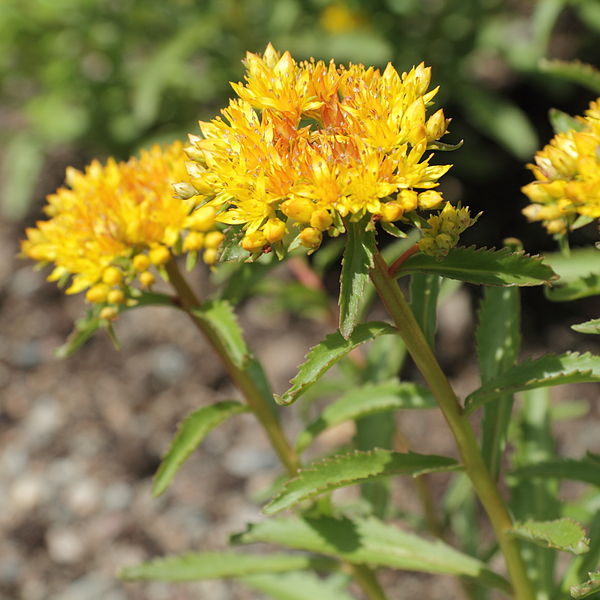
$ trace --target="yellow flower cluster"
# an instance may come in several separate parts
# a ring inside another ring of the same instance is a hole
[[[428,210],[442,208],[442,195],[434,189],[450,165],[430,165],[429,147],[447,132],[448,121],[441,109],[427,118],[426,111],[438,89],[429,90],[430,69],[422,64],[401,75],[389,63],[383,72],[360,65],[340,66],[313,60],[297,63],[288,52],[280,54],[270,44],[262,56],[248,53],[245,63],[247,71],[244,83],[231,84],[237,95],[222,112],[223,116],[200,124],[203,136],[190,136],[188,172],[192,186],[180,191],[182,199],[200,195],[201,201],[217,210],[219,222],[243,226],[242,248],[254,253],[300,244],[311,249],[319,247],[325,232],[334,237],[344,231],[344,218],[358,220],[368,213],[375,220],[394,222],[403,219],[405,214],[419,209]]]
[[[182,144],[177,142],[163,150],[158,145],[121,164],[110,158],[104,166],[95,160],[82,172],[69,167],[66,178],[67,185],[48,197],[45,211],[49,218],[26,230],[27,239],[22,242],[23,253],[34,260],[56,265],[48,279],[64,282],[72,276],[71,286],[65,291],[70,294],[87,290],[86,301],[104,304],[103,318],[115,317],[119,306],[128,301],[128,286],[136,281],[146,289],[156,281],[151,267],[163,265],[180,250],[197,252],[203,248],[206,263],[215,263],[223,234],[215,229],[216,210],[210,206],[196,209],[193,204],[174,197],[172,184],[186,178],[185,157]]]
[[[427,221],[427,227],[422,230],[423,236],[418,243],[419,249],[425,254],[437,257],[441,257],[446,256],[449,250],[457,245],[460,234],[467,228],[475,223],[476,218],[471,218],[468,207],[460,208],[456,208],[447,202],[442,211],[437,215],[431,216]]]
[[[537,180],[521,188],[532,203],[522,211],[530,221],[542,221],[548,232],[552,234],[564,234],[572,226],[579,215],[593,218],[600,218],[600,99],[591,103],[584,117],[576,116],[580,129],[557,134],[535,157],[535,164],[527,165]]]

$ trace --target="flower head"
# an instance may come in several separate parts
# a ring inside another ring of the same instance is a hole
[[[206,232],[215,228],[216,211],[210,207],[194,210],[195,204],[174,197],[172,184],[186,179],[185,160],[182,143],[176,142],[163,150],[157,145],[126,162],[118,163],[110,158],[104,165],[95,160],[82,172],[69,167],[66,178],[67,186],[48,196],[45,211],[49,218],[26,230],[27,239],[22,242],[23,253],[38,262],[55,264],[49,280],[72,281],[66,293],[77,293],[87,289],[86,298],[89,302],[120,306],[126,300],[128,287],[136,280],[141,287],[150,287],[156,278],[149,269],[166,263],[180,248],[197,251],[204,247]]]
[[[535,157],[535,164],[527,165],[535,177],[535,181],[521,188],[532,203],[522,211],[530,221],[542,221],[548,232],[552,234],[564,234],[572,226],[579,215],[596,219],[600,218],[600,99],[591,103],[584,116],[577,117],[579,128],[557,134]]]
[[[429,147],[446,133],[449,122],[441,109],[428,117],[427,110],[438,90],[429,90],[430,69],[422,64],[401,75],[389,63],[383,72],[363,65],[338,66],[333,62],[314,61],[296,62],[288,52],[280,54],[270,44],[262,56],[250,53],[246,57],[246,82],[231,84],[237,95],[222,112],[222,116],[200,124],[202,137],[190,136],[188,172],[194,187],[217,212],[217,221],[244,228],[245,236],[240,244],[249,251],[259,253],[277,244],[281,249],[297,243],[313,250],[319,246],[324,232],[334,236],[344,231],[346,219],[359,220],[366,214],[386,222],[406,220],[406,214],[418,210],[439,210],[443,205],[442,196],[434,189],[450,165],[431,165]]]

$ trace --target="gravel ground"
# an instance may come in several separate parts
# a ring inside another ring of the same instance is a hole
[[[256,498],[280,468],[261,431],[248,415],[237,416],[214,431],[177,476],[171,489],[158,500],[150,495],[151,478],[178,423],[191,410],[214,401],[237,397],[220,365],[183,315],[161,307],[131,311],[121,318],[117,327],[123,350],[117,352],[105,335],[98,335],[72,358],[60,361],[53,356],[82,310],[82,299],[64,296],[28,263],[14,258],[18,233],[14,225],[0,224],[0,599],[5,600],[244,600],[262,597],[233,582],[213,581],[193,584],[123,583],[114,577],[119,568],[168,553],[225,548],[229,535],[262,518]],[[282,391],[308,348],[321,337],[319,324],[277,314],[258,300],[242,309],[241,320],[278,391]],[[455,372],[455,382],[459,392],[469,392],[478,382],[465,345],[472,328],[469,297],[458,293],[442,312],[442,344],[447,360],[464,364]],[[452,579],[388,572],[383,575],[395,600],[419,596],[431,600],[460,598],[456,584]],[[409,432],[415,451],[454,453],[439,415],[408,415],[402,428]],[[561,445],[569,455],[578,456],[587,449],[599,451],[596,421],[589,418],[560,426]],[[401,480],[394,486],[394,498],[403,509],[418,509],[414,492]],[[351,429],[345,425],[322,437],[319,449],[323,452],[352,435]],[[288,432],[297,432],[301,424],[295,409],[285,409],[282,416]],[[589,386],[576,389],[576,395],[595,400],[599,389]],[[441,491],[445,478],[433,479],[434,490]]]

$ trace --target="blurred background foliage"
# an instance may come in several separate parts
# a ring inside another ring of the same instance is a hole
[[[319,58],[384,66],[390,60],[402,71],[421,61],[433,67],[433,82],[442,86],[437,102],[453,120],[447,142],[465,141],[464,147],[450,157],[456,166],[446,178],[445,194],[489,215],[474,229],[475,241],[497,246],[506,235],[533,237],[527,248],[553,244],[539,225],[527,226],[519,211],[526,203],[518,188],[530,178],[523,165],[551,135],[546,113],[552,105],[571,113],[583,111],[594,94],[574,83],[561,80],[539,68],[543,58],[577,59],[600,65],[600,1],[591,0],[268,0],[3,0],[0,4],[0,67],[1,205],[3,216],[16,220],[37,215],[43,196],[59,184],[66,164],[82,166],[94,156],[125,158],[142,146],[196,132],[196,120],[211,118],[226,102],[231,92],[228,82],[242,79],[244,52],[262,50],[270,40],[279,49],[289,49],[296,58]]]

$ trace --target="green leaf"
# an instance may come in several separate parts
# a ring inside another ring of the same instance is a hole
[[[441,279],[438,275],[419,273],[415,273],[411,276],[410,287],[410,305],[414,315],[422,330],[431,348],[433,348],[437,323],[437,306],[441,283]]]
[[[510,530],[512,534],[523,539],[533,542],[542,546],[569,552],[575,554],[581,554],[589,551],[589,541],[585,536],[585,532],[581,526],[573,520],[566,518],[562,518],[551,521],[535,521],[529,520],[522,523],[515,523],[512,529]]]
[[[374,384],[368,384],[344,394],[340,399],[328,405],[322,412],[318,419],[311,423],[300,435],[295,446],[300,453],[324,430],[345,421],[352,420],[372,414],[399,409],[422,409],[433,408],[437,405],[430,392],[426,389],[411,383],[401,383],[397,381],[389,381],[384,383]]]
[[[578,61],[568,61],[541,59],[539,66],[541,71],[578,84],[588,89],[597,94],[600,94],[600,71],[591,65]]]
[[[512,471],[511,474],[519,478],[529,478],[536,477],[562,479],[585,482],[600,487],[600,465],[592,460],[584,459],[579,460],[575,459],[557,458],[557,459],[534,463],[522,466]]]
[[[376,249],[374,231],[365,231],[366,217],[355,223],[351,222],[347,223],[347,239],[343,257],[340,284],[339,306],[340,310],[340,332],[345,339],[349,338],[358,321],[364,293],[369,281],[369,271],[373,266],[373,256]]]
[[[396,333],[396,329],[387,323],[381,322],[371,322],[358,325],[346,340],[339,331],[329,335],[320,343],[312,348],[307,355],[305,362],[301,365],[297,374],[290,382],[291,386],[283,395],[274,397],[279,404],[288,405],[292,403],[308,388],[313,384],[334,364],[356,347],[383,335]]]
[[[520,391],[569,383],[596,382],[600,381],[600,357],[589,354],[566,353],[561,355],[549,354],[536,359],[531,359],[516,365],[492,380],[486,383],[467,397],[465,404],[466,410],[470,412],[482,404],[497,398],[504,394],[510,394]]]
[[[529,286],[547,284],[556,279],[556,275],[549,266],[543,263],[541,257],[533,257],[520,252],[512,252],[507,249],[497,250],[471,247],[467,248],[459,247],[450,250],[446,257],[439,259],[420,253],[415,254],[407,259],[402,265],[398,272],[399,276],[417,272],[435,274],[450,278],[477,284],[503,286]]]
[[[570,590],[571,597],[577,600],[598,600],[600,597],[600,571],[596,572],[590,572],[588,581],[571,587]]]
[[[293,572],[273,574],[254,574],[240,578],[241,582],[252,588],[279,600],[354,600],[353,596],[349,595],[344,589],[347,583],[347,577],[340,574],[324,578],[309,572]]]
[[[241,241],[244,236],[244,233],[241,227],[236,227],[232,226],[224,230],[224,238],[219,249],[219,261],[222,262],[231,262],[229,261],[240,262],[246,260],[250,256],[249,252],[243,249],[240,244]]]
[[[559,284],[545,290],[545,294],[548,299],[555,302],[561,302],[570,301],[594,295],[600,295],[600,274],[593,273],[570,281],[564,284]]]
[[[566,132],[570,130],[580,131],[584,128],[584,124],[568,114],[556,108],[551,108],[549,111],[549,119],[555,134]]]
[[[220,341],[226,349],[228,354],[234,363],[239,368],[244,368],[247,364],[250,357],[250,353],[247,347],[235,315],[231,306],[227,301],[219,300],[204,302],[201,307],[192,309],[192,314],[204,323]]]
[[[66,358],[70,356],[86,342],[96,331],[102,324],[99,314],[101,309],[101,305],[93,305],[87,312],[85,316],[75,321],[74,329],[67,338],[66,342],[57,349],[55,353],[58,358]]]
[[[429,541],[399,529],[374,517],[357,519],[325,517],[273,518],[257,524],[250,525],[245,532],[232,537],[232,543],[246,543],[265,542],[314,552],[346,560],[350,562],[432,573],[443,573],[469,576],[506,591],[510,590],[508,583],[500,576],[488,570],[482,562],[458,551],[439,540]]]
[[[154,478],[152,492],[154,496],[158,496],[165,491],[178,471],[186,460],[197,448],[209,432],[231,416],[247,411],[248,407],[238,402],[232,401],[226,401],[213,404],[199,409],[190,414],[181,424],[166,453]]]
[[[270,515],[290,507],[298,503],[338,488],[393,475],[405,474],[414,476],[430,472],[456,470],[461,466],[453,459],[440,456],[393,452],[389,450],[375,449],[365,452],[357,451],[347,454],[342,454],[315,462],[299,471],[298,476],[288,481],[278,495],[263,508],[263,512]]]
[[[170,556],[124,568],[119,575],[120,579],[131,580],[154,580],[179,582],[243,576],[261,573],[273,573],[321,567],[330,568],[334,566],[334,562],[301,555],[279,554],[261,555],[230,552],[204,552]]]
[[[570,255],[566,256],[560,252],[550,253],[543,255],[544,261],[560,276],[560,284],[586,276],[592,273],[600,274],[600,255],[597,249],[593,247],[583,247],[581,248],[575,248],[570,251]]]
[[[581,323],[570,326],[574,330],[581,333],[594,334],[600,334],[600,318],[598,319],[594,319]]]
[[[487,382],[514,365],[520,346],[520,303],[519,290],[515,288],[501,288],[487,286],[484,291],[478,314],[478,326],[476,332],[476,343],[482,383]],[[508,395],[485,407],[482,423],[482,452],[484,459],[494,478],[498,476],[501,459],[505,447],[507,434],[513,403],[513,395]]]

